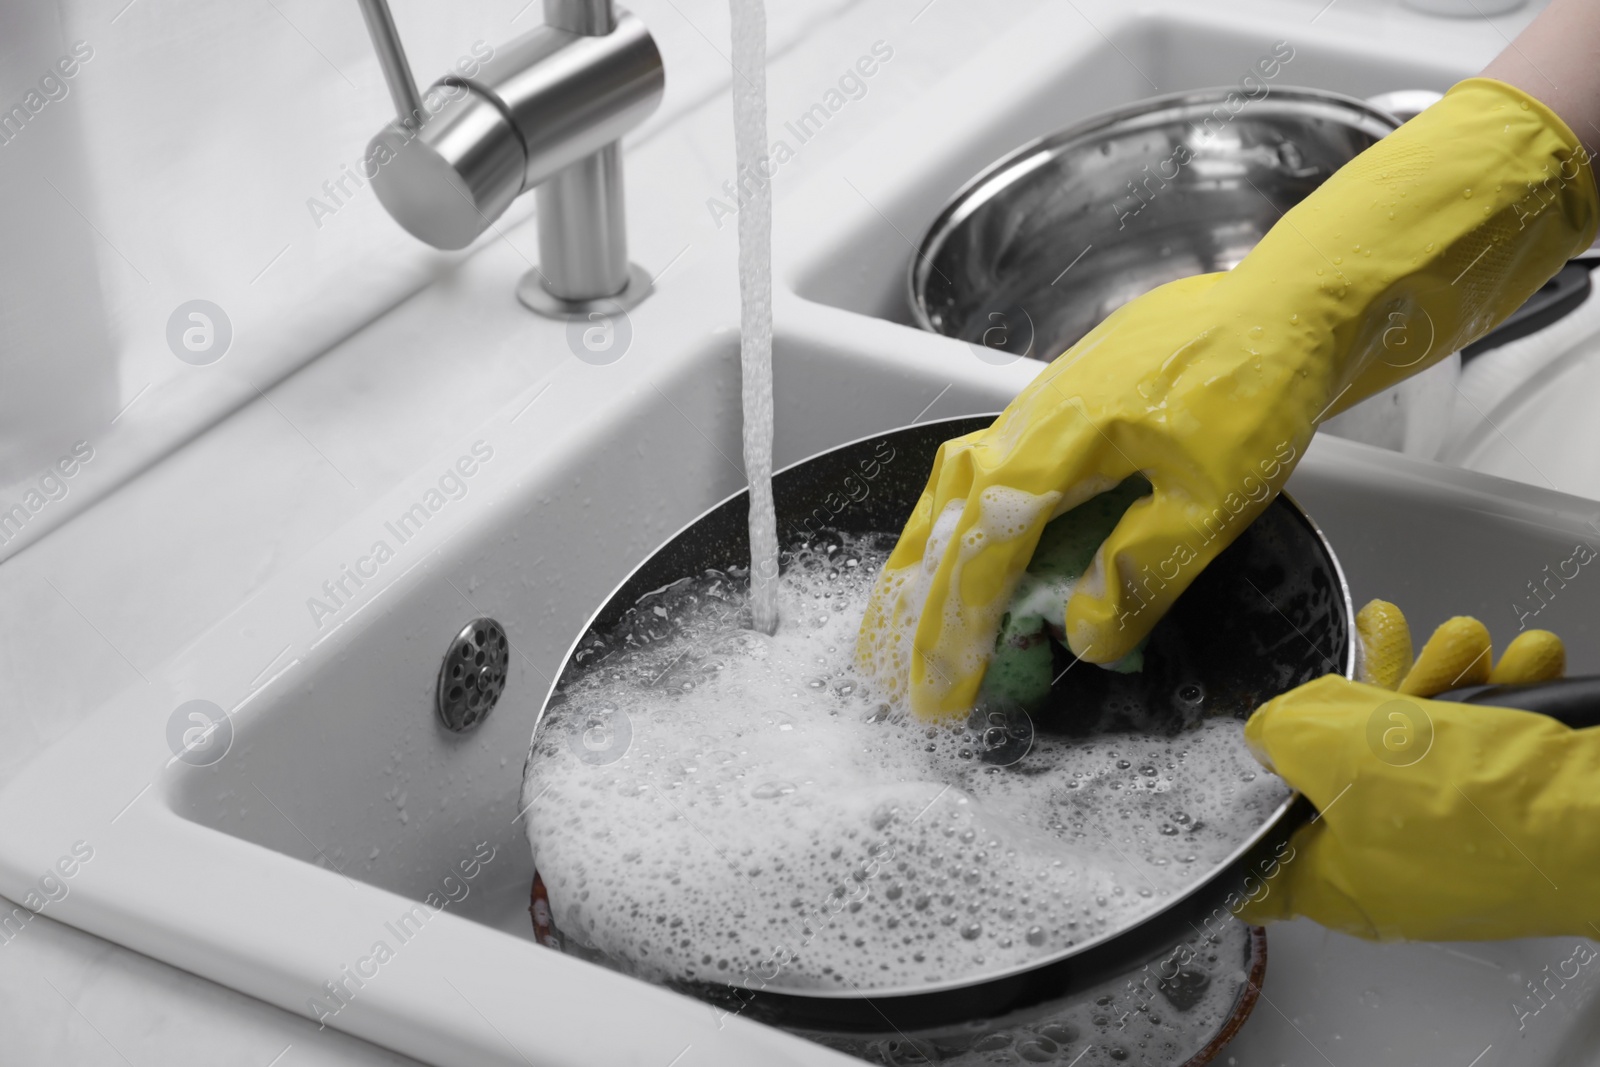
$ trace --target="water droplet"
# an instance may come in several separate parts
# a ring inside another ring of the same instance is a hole
[[[1016,1050],[1018,1056],[1026,1062],[1041,1063],[1047,1063],[1056,1058],[1058,1047],[1054,1042],[1040,1038],[1027,1038],[1017,1043]]]

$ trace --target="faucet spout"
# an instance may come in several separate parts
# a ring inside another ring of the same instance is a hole
[[[612,0],[544,0],[545,21],[548,26],[587,36],[595,36],[607,34],[615,28],[615,10]]]

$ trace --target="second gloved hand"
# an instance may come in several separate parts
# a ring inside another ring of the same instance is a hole
[[[1310,799],[1320,814],[1296,832],[1269,876],[1254,886],[1240,916],[1254,924],[1301,916],[1346,933],[1373,939],[1471,940],[1550,935],[1600,936],[1600,804],[1600,729],[1573,730],[1549,717],[1511,709],[1427,699],[1445,689],[1482,683],[1519,684],[1561,677],[1565,655],[1559,639],[1547,631],[1525,631],[1493,663],[1488,633],[1480,621],[1463,615],[1441,624],[1412,664],[1409,629],[1395,605],[1373,600],[1358,615],[1365,685],[1331,675],[1304,685],[1260,707],[1246,725],[1246,741],[1261,762]]]

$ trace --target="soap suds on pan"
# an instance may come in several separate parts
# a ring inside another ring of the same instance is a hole
[[[888,547],[882,538],[824,533],[788,559],[779,590],[781,625],[773,638],[741,627],[747,593],[742,582],[713,571],[650,595],[580,659],[591,666],[552,703],[536,734],[524,785],[527,831],[559,931],[577,946],[643,978],[661,981],[713,981],[791,990],[869,991],[984,977],[1058,952],[1137,920],[1218,864],[1263,823],[1289,791],[1248,756],[1236,718],[1211,718],[1176,736],[1121,733],[1074,740],[1038,731],[1015,752],[1015,736],[984,719],[937,725],[919,721],[855,672],[856,632]]]

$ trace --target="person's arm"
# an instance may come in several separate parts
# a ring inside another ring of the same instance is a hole
[[[1600,150],[1600,4],[1590,0],[1553,0],[1483,71],[1481,75],[1508,83],[1544,103],[1567,123],[1592,155]]]
[[[1109,665],[1130,653],[1202,570],[1259,514],[1290,474],[1319,422],[1443,359],[1494,328],[1594,238],[1600,205],[1586,150],[1551,108],[1512,84],[1481,77],[1468,80],[1342,168],[1279,220],[1233,270],[1171,282],[1124,305],[1044,370],[1009,406],[992,428],[946,443],[866,614],[857,659],[890,699],[905,697],[916,713],[933,718],[963,715],[973,707],[1014,592],[1048,521],[1137,475],[1151,488],[1127,509],[1064,605],[1064,635],[1078,658]]]

